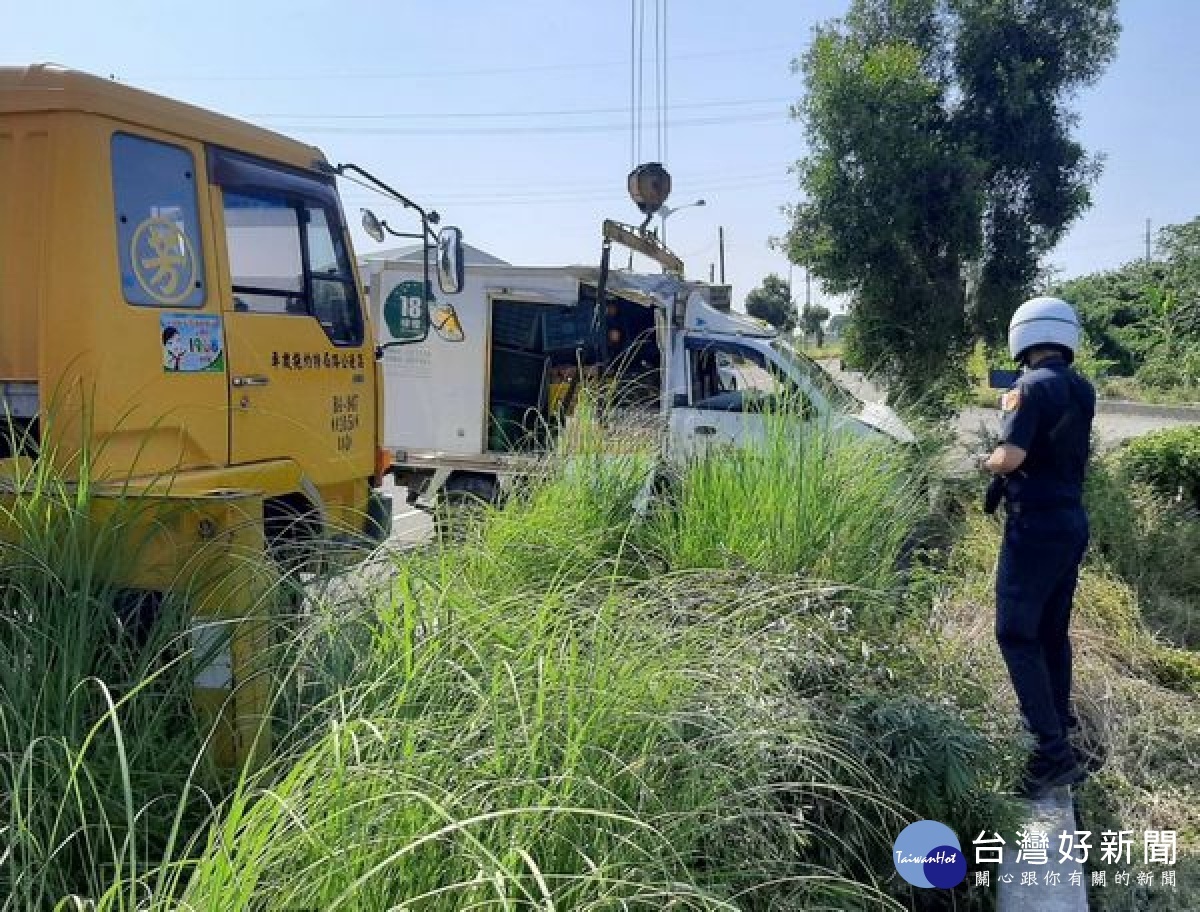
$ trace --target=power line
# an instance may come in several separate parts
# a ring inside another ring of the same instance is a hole
[[[631,0],[631,48],[630,65],[631,87],[631,166],[635,167],[642,159],[646,101],[645,50],[645,33],[647,29],[645,0]],[[659,162],[666,161],[667,147],[668,67],[667,0],[654,0],[653,17],[653,123],[655,156]]]
[[[664,63],[661,52],[662,33],[661,20],[662,0],[655,0],[655,47],[654,52],[655,74],[655,119],[656,141],[656,156],[658,161],[663,161],[663,135],[662,112],[663,108],[662,89]]]
[[[662,0],[663,18],[663,44],[662,48],[663,64],[663,98],[662,119],[663,139],[662,160],[666,163],[668,156],[669,99],[668,92],[668,64],[669,60],[668,53],[668,0]]]
[[[641,148],[643,128],[643,94],[644,72],[644,21],[645,15],[644,0],[638,0],[637,6],[638,20],[638,49],[636,66],[637,82],[637,102],[636,159],[641,161]]]
[[[625,66],[624,60],[599,61],[467,69],[458,70],[426,69],[417,71],[364,73],[326,72],[322,73],[308,72],[287,75],[273,74],[254,74],[188,75],[118,74],[122,81],[131,81],[175,83],[186,82],[255,82],[344,81],[375,81],[399,79],[414,80],[442,80],[450,78],[594,69],[607,69]],[[770,52],[784,50],[795,52],[795,44],[775,44],[765,46],[692,52],[676,55],[672,60],[679,61],[748,56],[761,56]]]
[[[439,190],[426,188],[425,195],[441,198],[451,197],[468,198],[517,196],[534,199],[540,196],[553,197],[567,195],[611,194],[614,190],[610,181],[596,181],[584,183],[576,180],[550,184],[538,184],[539,189],[530,189],[528,183],[521,183],[498,186],[494,181],[472,187],[456,183],[453,189]],[[735,173],[724,171],[698,171],[681,175],[680,180],[699,189],[731,188],[765,182],[793,182],[792,178],[784,172],[783,165]]]
[[[636,116],[635,112],[636,104],[635,74],[634,63],[636,48],[634,21],[637,0],[631,0],[630,15],[630,104],[629,108],[630,120],[630,171],[637,165],[636,152]]]
[[[296,124],[292,125],[275,125],[273,129],[284,129],[295,132],[364,135],[403,135],[436,136],[580,134],[619,132],[625,130],[625,125],[613,122],[597,124],[466,127],[350,126]],[[676,126],[685,128],[719,126],[737,123],[747,124],[786,123],[786,115],[778,113],[753,113],[718,117],[683,119],[676,121]]]
[[[534,205],[573,202],[605,202],[619,197],[619,193],[611,189],[600,189],[575,192],[541,193],[534,191],[511,190],[506,192],[471,194],[449,192],[443,193],[427,190],[422,193],[423,198],[433,201],[435,206],[502,205]],[[728,190],[758,187],[788,186],[792,181],[785,176],[773,176],[693,185],[700,190]],[[377,195],[348,193],[343,198],[343,202],[349,205],[365,202],[375,203],[377,207],[385,209],[394,204],[384,202]]]
[[[476,111],[429,114],[413,114],[409,112],[389,113],[327,114],[301,114],[242,115],[261,121],[284,120],[288,121],[307,120],[418,120],[510,118],[623,114],[627,109],[619,107],[557,109],[518,111]],[[678,104],[678,108],[691,110],[696,109],[727,108],[771,104],[783,104],[792,102],[795,98],[784,96],[758,98],[697,101]]]

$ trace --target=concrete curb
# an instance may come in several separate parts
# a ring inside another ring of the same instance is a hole
[[[1098,414],[1110,414],[1161,419],[1173,421],[1200,423],[1200,406],[1179,406],[1150,404],[1119,400],[1111,400],[1097,399],[1096,410]],[[987,406],[976,403],[975,408],[999,413],[1000,409],[996,406]]]
[[[1200,406],[1151,404],[1128,401],[1098,399],[1097,404],[1097,411],[1102,413],[1132,415],[1200,423]]]

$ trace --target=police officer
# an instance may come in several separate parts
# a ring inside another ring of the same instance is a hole
[[[1038,742],[1024,772],[1023,791],[1036,798],[1048,789],[1080,782],[1088,775],[1078,763],[1067,739],[1071,682],[1071,648],[1068,632],[1072,601],[1089,533],[1082,495],[1096,396],[1091,384],[1071,367],[1082,336],[1076,314],[1064,300],[1039,296],[1022,304],[1014,314],[1009,327],[1009,351],[1024,370],[1016,386],[1004,395],[1001,443],[982,463],[984,469],[1003,478],[1006,519],[996,578],[996,636],[1025,720]]]

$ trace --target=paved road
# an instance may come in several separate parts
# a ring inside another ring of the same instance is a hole
[[[1194,423],[1189,419],[1156,415],[1123,414],[1101,411],[1095,416],[1094,429],[1101,448],[1108,449],[1124,441],[1157,429]],[[1001,413],[997,410],[968,407],[961,412],[957,421],[960,434],[966,442],[973,443],[978,437],[981,426],[995,434],[999,429]]]
[[[1110,411],[1110,406],[1102,402],[1094,426],[1101,447],[1110,448],[1123,441],[1157,429],[1196,423],[1196,416],[1174,413],[1170,409],[1162,409],[1152,414]],[[967,407],[958,415],[957,424],[960,438],[968,448],[976,447],[981,438],[981,432],[994,434],[998,432],[1001,414],[998,409]],[[882,401],[884,393],[856,372],[839,371],[837,360],[822,360],[820,364],[861,399],[868,401]]]
[[[427,541],[431,537],[433,529],[431,519],[427,513],[408,506],[405,500],[405,488],[396,488],[389,478],[385,483],[384,490],[392,495],[394,512],[392,534],[389,540],[389,547],[407,547]]]
[[[391,534],[380,549],[368,558],[332,576],[312,581],[308,588],[311,596],[329,606],[360,606],[375,599],[384,590],[384,585],[395,573],[394,555],[429,542],[433,532],[431,520],[426,513],[409,507],[405,501],[403,488],[395,488],[389,478],[384,487],[393,497],[393,518]]]

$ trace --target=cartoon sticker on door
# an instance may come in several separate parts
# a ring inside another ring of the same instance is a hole
[[[160,318],[163,370],[170,373],[219,373],[225,370],[221,320],[220,315],[187,313],[162,313]]]

